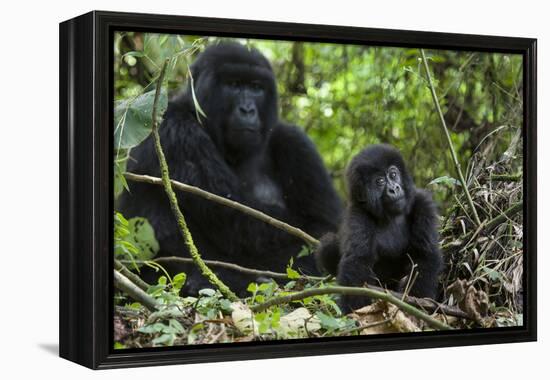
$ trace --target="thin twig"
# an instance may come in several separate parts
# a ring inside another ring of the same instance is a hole
[[[486,229],[489,230],[493,229],[493,228],[502,223],[512,218],[514,215],[523,210],[523,202],[521,201],[513,205],[491,220],[487,223],[487,225]]]
[[[204,262],[209,266],[214,267],[218,267],[233,270],[240,273],[254,275],[260,277],[267,277],[275,279],[285,280],[288,279],[288,275],[284,273],[280,273],[267,270],[261,270],[244,267],[236,264],[225,262],[205,259]],[[168,262],[174,262],[191,263],[192,259],[174,256],[167,257],[159,257],[152,260],[159,263]],[[310,280],[316,280],[318,281],[326,279],[326,277],[314,276],[301,276]]]
[[[387,292],[391,294],[395,297],[413,306],[416,306],[422,309],[431,313],[438,311],[441,311],[443,314],[465,319],[471,319],[469,315],[465,312],[455,307],[440,303],[431,299],[427,298],[420,298],[407,295],[403,296],[403,294],[395,291],[388,290],[378,287],[370,285],[369,286],[370,289],[377,290],[383,292]]]
[[[153,311],[157,310],[159,306],[155,299],[146,293],[139,287],[136,285],[125,276],[116,270],[114,270],[114,286],[121,291],[150,310]]]
[[[522,180],[522,174],[491,174],[490,176],[490,180],[493,181],[514,182],[518,182]]]
[[[311,246],[317,246],[319,241],[310,235],[300,229],[272,217],[262,212],[237,202],[209,192],[194,186],[171,180],[171,184],[175,189],[196,195],[208,200],[218,203],[242,212],[269,224],[301,239]],[[145,175],[140,175],[133,173],[127,172],[123,175],[128,180],[158,185],[164,185],[161,178]]]
[[[452,330],[453,328],[394,296],[389,292],[378,291],[371,288],[348,287],[338,286],[333,287],[317,288],[309,289],[283,296],[271,298],[267,302],[250,307],[253,312],[260,312],[274,305],[285,304],[295,301],[301,300],[308,297],[330,294],[335,294],[357,296],[365,296],[386,301],[396,306],[403,311],[424,321],[430,326],[436,329],[443,330]]]
[[[461,169],[461,166],[456,154],[448,128],[440,105],[430,72],[424,49],[420,49],[423,63],[432,97],[444,131],[453,162],[459,178],[459,180],[465,193],[469,206],[474,217],[475,222],[479,226],[481,222],[469,191]]]
[[[169,200],[171,208],[190,254],[193,261],[197,266],[202,274],[213,285],[220,290],[224,296],[233,301],[239,300],[238,298],[216,275],[203,261],[194,241],[184,216],[179,206],[175,192],[173,191],[169,173],[169,169],[162,148],[158,129],[157,110],[158,99],[169,59],[165,59],[157,84],[153,106],[152,117],[152,134],[154,138],[156,152],[158,157],[163,186]]]
[[[363,330],[378,326],[387,324],[392,322],[393,317],[389,318],[387,318],[383,320],[378,321],[369,323],[366,324],[346,331],[346,335],[350,333],[363,331]]]

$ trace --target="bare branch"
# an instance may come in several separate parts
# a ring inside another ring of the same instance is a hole
[[[208,266],[215,267],[223,268],[233,270],[244,274],[255,275],[259,277],[267,277],[275,279],[286,280],[288,279],[288,275],[284,273],[279,273],[266,270],[261,270],[244,267],[236,264],[226,262],[211,260],[203,260]],[[159,257],[152,260],[159,263],[168,262],[176,262],[189,263],[193,261],[188,258],[179,257],[173,256],[167,257]],[[309,276],[301,276],[310,280],[322,280],[326,277]]]
[[[301,239],[311,246],[317,246],[320,242],[310,235],[300,229],[272,217],[262,212],[237,202],[217,195],[201,189],[197,187],[185,184],[171,179],[171,184],[175,189],[196,195],[208,200],[215,202],[242,212],[269,224]],[[163,185],[162,179],[146,175],[142,175],[126,172],[124,175],[126,179],[137,182],[149,183],[156,185]]]
[[[145,291],[151,286],[144,281],[136,274],[132,272],[118,260],[114,259],[114,268],[122,274],[129,279],[142,290]]]
[[[264,303],[251,307],[252,312],[260,312],[274,305],[285,304],[295,301],[301,300],[305,298],[319,295],[332,294],[359,296],[365,296],[386,301],[396,306],[403,311],[424,321],[430,326],[435,329],[442,330],[452,330],[453,328],[396,297],[392,294],[388,292],[380,291],[369,288],[335,286],[333,287],[317,288],[309,289],[283,296],[273,298]]]
[[[159,306],[154,298],[149,295],[131,281],[125,276],[116,270],[114,270],[114,286],[118,289],[126,294],[133,299],[149,309],[149,310],[153,311],[157,310]]]

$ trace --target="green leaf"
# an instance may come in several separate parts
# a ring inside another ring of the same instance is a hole
[[[287,267],[286,269],[287,277],[290,279],[296,279],[300,278],[300,274],[295,270],[290,267]]]
[[[119,212],[115,212],[115,222],[122,225],[127,227],[129,223],[127,219],[120,213]]]
[[[180,323],[180,322],[174,319],[172,319],[169,321],[169,325],[172,329],[173,328],[176,333],[180,334],[184,333],[185,329],[184,328]]]
[[[325,314],[321,312],[317,312],[316,315],[318,317],[322,327],[328,330],[333,330],[338,329],[341,325],[340,321],[337,319],[329,315]]]
[[[116,199],[125,189],[128,193],[130,190],[125,177],[123,175],[126,170],[126,160],[122,160],[120,163],[115,160],[114,167],[114,194]]]
[[[172,280],[172,285],[175,293],[179,293],[179,292],[185,283],[186,281],[186,274],[182,272],[174,276]]]
[[[249,283],[248,288],[247,286],[247,291],[251,293],[255,293],[258,289],[258,285],[255,283]]]
[[[313,251],[311,248],[306,245],[303,245],[299,253],[297,254],[297,258],[305,257],[311,255]]]
[[[220,310],[226,314],[231,314],[233,310],[233,307],[231,306],[232,302],[226,299],[221,299],[219,302]]]
[[[159,39],[159,46],[165,45],[164,44],[168,39],[169,35],[167,34],[162,35]]]
[[[273,293],[275,289],[276,284],[273,282],[265,282],[267,283],[262,283],[258,288],[259,291],[269,296],[271,296]]]
[[[448,176],[443,176],[435,179],[431,181],[428,185],[433,185],[437,184],[446,185],[451,187],[456,186],[460,186],[460,182],[456,179]]]
[[[208,297],[212,297],[216,294],[215,290],[208,288],[203,289],[199,290],[199,295]]]
[[[504,279],[501,273],[498,271],[488,267],[483,267],[483,271],[487,274],[490,280],[494,281],[498,281],[502,282],[505,280]]]
[[[115,119],[114,146],[116,150],[125,149],[129,149],[138,145],[148,137],[152,130],[152,111],[155,94],[155,90],[153,90],[131,99],[117,102],[115,106]],[[163,115],[167,107],[168,101],[166,89],[162,88],[160,93],[157,108],[157,115]]]
[[[164,324],[160,323],[155,323],[151,325],[147,325],[140,327],[137,331],[148,334],[153,334],[158,333],[163,331],[166,327]]]
[[[162,334],[162,335],[154,339],[153,339],[152,343],[155,345],[159,345],[160,344],[164,345],[169,346],[173,345],[173,340],[174,342],[175,336],[172,334]]]
[[[158,242],[156,239],[154,231],[147,219],[140,217],[136,217],[128,220],[128,229],[131,233],[123,239],[137,248],[136,257],[139,260],[147,261],[153,259],[159,251],[160,247]]]
[[[284,285],[284,289],[286,290],[290,290],[293,289],[296,284],[296,281],[290,281]]]
[[[147,290],[147,293],[154,297],[160,295],[164,291],[165,287],[165,285],[159,284],[158,285],[154,285],[150,286]]]
[[[133,254],[137,254],[139,251],[131,242],[122,240],[118,242],[117,242],[122,248]]]
[[[127,307],[134,310],[138,310],[142,308],[142,307],[141,303],[137,302],[135,302],[129,305],[127,305]]]
[[[200,124],[201,120],[199,115],[204,116],[202,117],[207,118],[207,116],[201,107],[196,96],[194,88],[194,82],[189,66],[188,67],[188,75],[190,79],[190,86],[191,90],[192,98],[196,111],[196,117]]]

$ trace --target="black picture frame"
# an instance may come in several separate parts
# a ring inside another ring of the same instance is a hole
[[[536,95],[536,39],[394,30],[194,17],[94,11],[60,23],[60,322],[60,356],[93,369],[314,355],[468,345],[535,341],[537,336],[536,239],[537,189],[536,172]],[[376,336],[229,344],[147,350],[112,350],[112,322],[113,262],[112,258],[113,204],[112,142],[113,98],[113,32],[119,30],[295,40],[407,47],[418,47],[523,54],[524,110],[523,138],[524,164],[524,323],[522,327],[515,327],[427,333],[413,333]]]

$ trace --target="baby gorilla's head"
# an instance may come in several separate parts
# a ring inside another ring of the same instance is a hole
[[[387,220],[401,214],[409,212],[411,202],[410,195],[414,193],[414,184],[406,168],[402,157],[398,150],[388,145],[379,144],[371,146],[365,149],[353,158],[347,170],[347,183],[351,204],[361,207],[379,220]]]

